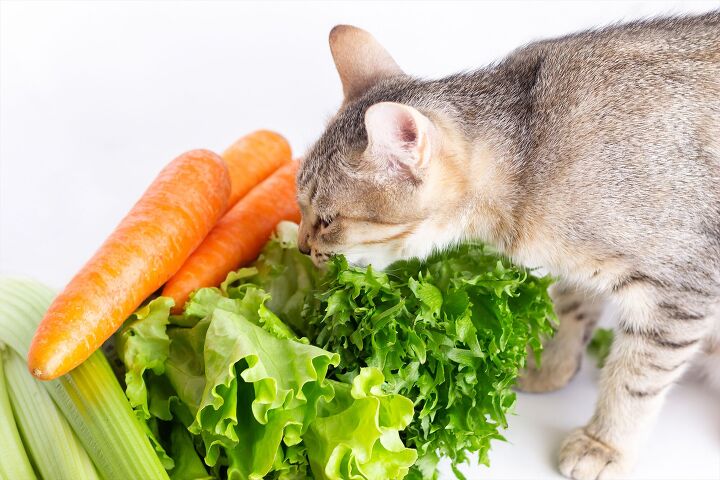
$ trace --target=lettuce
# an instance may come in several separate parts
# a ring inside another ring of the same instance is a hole
[[[596,358],[596,365],[598,369],[603,367],[610,352],[614,336],[613,330],[604,328],[597,328],[587,347],[588,353]]]
[[[334,257],[323,272],[296,249],[297,226],[283,222],[256,262],[229,275],[219,288],[203,288],[194,293],[181,315],[171,315],[172,300],[160,297],[149,302],[130,318],[119,335],[119,353],[126,366],[126,392],[172,478],[295,479],[343,479],[436,478],[439,458],[448,456],[458,477],[457,465],[475,456],[485,465],[492,440],[500,440],[515,401],[513,385],[531,350],[539,359],[542,336],[552,334],[553,310],[546,290],[552,280],[517,267],[480,245],[465,245],[422,261],[397,262],[384,272],[349,265],[342,256]]]
[[[314,478],[341,479],[348,470],[358,479],[381,479],[407,472],[416,459],[415,451],[402,445],[399,432],[408,425],[413,414],[412,401],[399,395],[384,395],[377,390],[383,383],[382,372],[363,368],[354,382],[346,383],[327,379],[329,369],[338,367],[340,355],[312,345],[305,338],[300,338],[268,308],[269,294],[251,284],[237,282],[261,272],[247,269],[232,273],[222,288],[201,289],[192,296],[181,316],[170,315],[172,300],[160,296],[143,306],[126,323],[117,338],[118,352],[125,365],[126,393],[172,479],[228,478],[237,479],[285,478],[307,478],[312,470]]]
[[[417,449],[419,458],[410,478],[434,478],[439,457],[449,457],[454,467],[468,460],[470,454],[477,454],[480,463],[489,464],[488,453],[492,440],[503,440],[500,430],[507,427],[507,417],[515,402],[514,383],[526,360],[528,346],[540,361],[541,338],[553,332],[554,313],[547,289],[552,280],[515,266],[480,245],[467,244],[447,252],[436,254],[424,262],[414,261],[398,262],[383,272],[351,266],[340,256],[331,259],[326,274],[307,283],[307,269],[285,270],[285,265],[297,265],[305,259],[285,234],[285,242],[271,241],[254,267],[258,270],[275,274],[246,276],[237,283],[249,282],[269,291],[273,289],[285,295],[276,298],[281,302],[291,294],[306,299],[300,320],[294,319],[294,327],[316,345],[340,355],[340,364],[331,368],[331,377],[349,382],[365,367],[378,368],[386,378],[385,391],[412,399],[416,416],[401,436],[407,446]],[[275,287],[279,283],[296,286],[295,290]]]
[[[320,307],[308,315],[308,323],[314,327],[311,337],[317,345],[341,354],[341,363],[332,373],[339,378],[352,379],[364,365],[379,368],[388,380],[387,390],[413,399],[417,416],[405,433],[405,442],[418,450],[424,470],[416,469],[413,477],[426,478],[432,475],[439,456],[448,456],[454,465],[467,461],[469,453],[478,453],[480,463],[487,464],[491,439],[502,439],[500,429],[507,427],[507,414],[516,400],[512,387],[525,362],[528,345],[538,354],[541,349],[540,336],[551,333],[552,308],[546,292],[549,281],[533,277],[529,272],[509,265],[478,246],[466,245],[452,252],[431,258],[427,263],[409,262],[397,264],[385,273],[349,266],[343,258],[336,258],[331,262],[325,290],[319,297]]]
[[[146,420],[151,418],[148,405],[148,392],[143,376],[146,371],[151,371],[156,375],[164,374],[165,367],[165,361],[168,355],[170,341],[166,333],[169,314],[174,302],[171,299],[161,298],[139,309],[125,325],[117,340],[117,345],[122,354],[126,370],[125,378],[126,388],[126,394],[131,404],[141,418]]]

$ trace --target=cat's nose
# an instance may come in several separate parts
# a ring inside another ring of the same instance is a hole
[[[311,254],[310,234],[307,223],[304,217],[299,226],[297,242],[298,244],[298,249],[302,254],[309,255]]]
[[[308,241],[307,235],[303,235],[298,238],[298,249],[301,253],[306,255],[310,255],[311,252],[311,248]]]

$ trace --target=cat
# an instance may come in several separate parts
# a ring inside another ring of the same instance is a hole
[[[408,76],[369,33],[351,26],[336,26],[330,33],[330,48],[342,83],[344,101],[316,143],[308,150],[297,176],[298,200],[302,213],[298,247],[319,265],[338,252],[352,262],[381,268],[401,258],[420,257],[470,239],[486,242],[523,266],[543,268],[561,280],[551,289],[559,321],[558,332],[546,347],[542,368],[527,368],[518,388],[539,393],[563,387],[578,370],[582,354],[604,302],[611,303],[617,318],[616,336],[602,375],[597,409],[587,425],[569,434],[559,450],[559,471],[576,480],[616,478],[630,471],[645,432],[657,416],[667,391],[696,358],[712,366],[716,379],[720,368],[720,10],[699,16],[655,19],[613,26],[526,45],[494,65],[432,81]]]

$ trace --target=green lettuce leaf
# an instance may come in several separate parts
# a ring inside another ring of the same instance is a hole
[[[298,443],[308,424],[313,421],[320,397],[331,398],[332,389],[324,378],[330,365],[337,365],[339,357],[319,348],[287,338],[279,338],[239,314],[217,309],[213,313],[206,336],[204,353],[206,386],[195,421],[190,427],[191,432],[202,435],[206,442],[208,464],[213,466],[218,457],[220,446],[232,449],[239,445],[250,449],[249,454],[236,458],[231,467],[249,478],[261,478],[270,471],[281,442],[291,446]]]
[[[172,299],[160,297],[137,310],[124,325],[116,340],[119,356],[123,359],[126,370],[125,377],[126,393],[131,404],[140,414],[141,419],[150,419],[147,389],[143,376],[146,371],[151,371],[156,375],[163,375],[165,368],[165,361],[168,356],[170,341],[166,333],[166,327],[169,321],[169,313],[174,304]]]
[[[130,403],[141,422],[143,428],[165,469],[169,470],[174,467],[174,461],[166,452],[160,440],[157,421],[150,412],[150,398],[155,398],[157,387],[155,383],[151,383],[153,393],[149,393],[144,375],[147,370],[149,376],[161,376],[164,372],[170,342],[166,332],[170,310],[174,304],[172,299],[161,297],[152,301],[135,312],[125,324],[117,337],[118,354],[123,359],[126,371],[125,376],[126,394]]]
[[[377,368],[363,368],[350,385],[334,381],[335,395],[332,402],[322,404],[320,413],[303,438],[312,470],[316,479],[328,480],[355,479],[383,480],[405,477],[417,458],[415,450],[406,448],[400,438],[399,432],[413,420],[413,404],[409,399],[400,395],[382,393],[384,377]]]
[[[297,225],[291,222],[280,222],[276,232],[252,267],[230,273],[221,287],[228,295],[234,296],[233,290],[245,283],[253,283],[269,294],[270,298],[266,306],[279,317],[283,322],[302,335],[306,335],[307,324],[303,321],[303,311],[313,304],[315,291],[322,276],[322,272],[316,268],[309,257],[299,252],[297,245]]]
[[[210,317],[199,320],[192,328],[168,328],[168,335],[171,341],[171,347],[166,364],[166,377],[181,404],[189,411],[192,419],[187,425],[191,424],[201,404],[206,385],[204,357],[205,339],[210,323]],[[170,395],[167,400],[170,402]]]
[[[613,329],[597,328],[587,348],[588,352],[596,358],[596,362],[597,368],[602,368],[610,352],[614,336]]]

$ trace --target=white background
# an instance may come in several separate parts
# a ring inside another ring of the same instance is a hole
[[[337,23],[352,23],[372,31],[408,73],[431,77],[481,66],[530,41],[616,21],[670,12],[683,13],[717,9],[718,2],[613,2],[361,3],[101,2],[3,2],[0,17],[0,272],[33,276],[60,288],[93,252],[165,163],[189,148],[223,149],[241,135],[258,128],[272,128],[286,135],[299,155],[314,139],[341,100],[341,91],[327,47],[327,31]],[[556,478],[555,454],[565,432],[585,421],[592,412],[597,371],[588,366],[566,390],[548,395],[521,395],[507,436],[511,443],[497,444],[491,453],[492,468],[467,469],[469,478]],[[635,479],[720,479],[720,410],[718,400],[698,384],[686,383],[674,390],[635,472]]]

